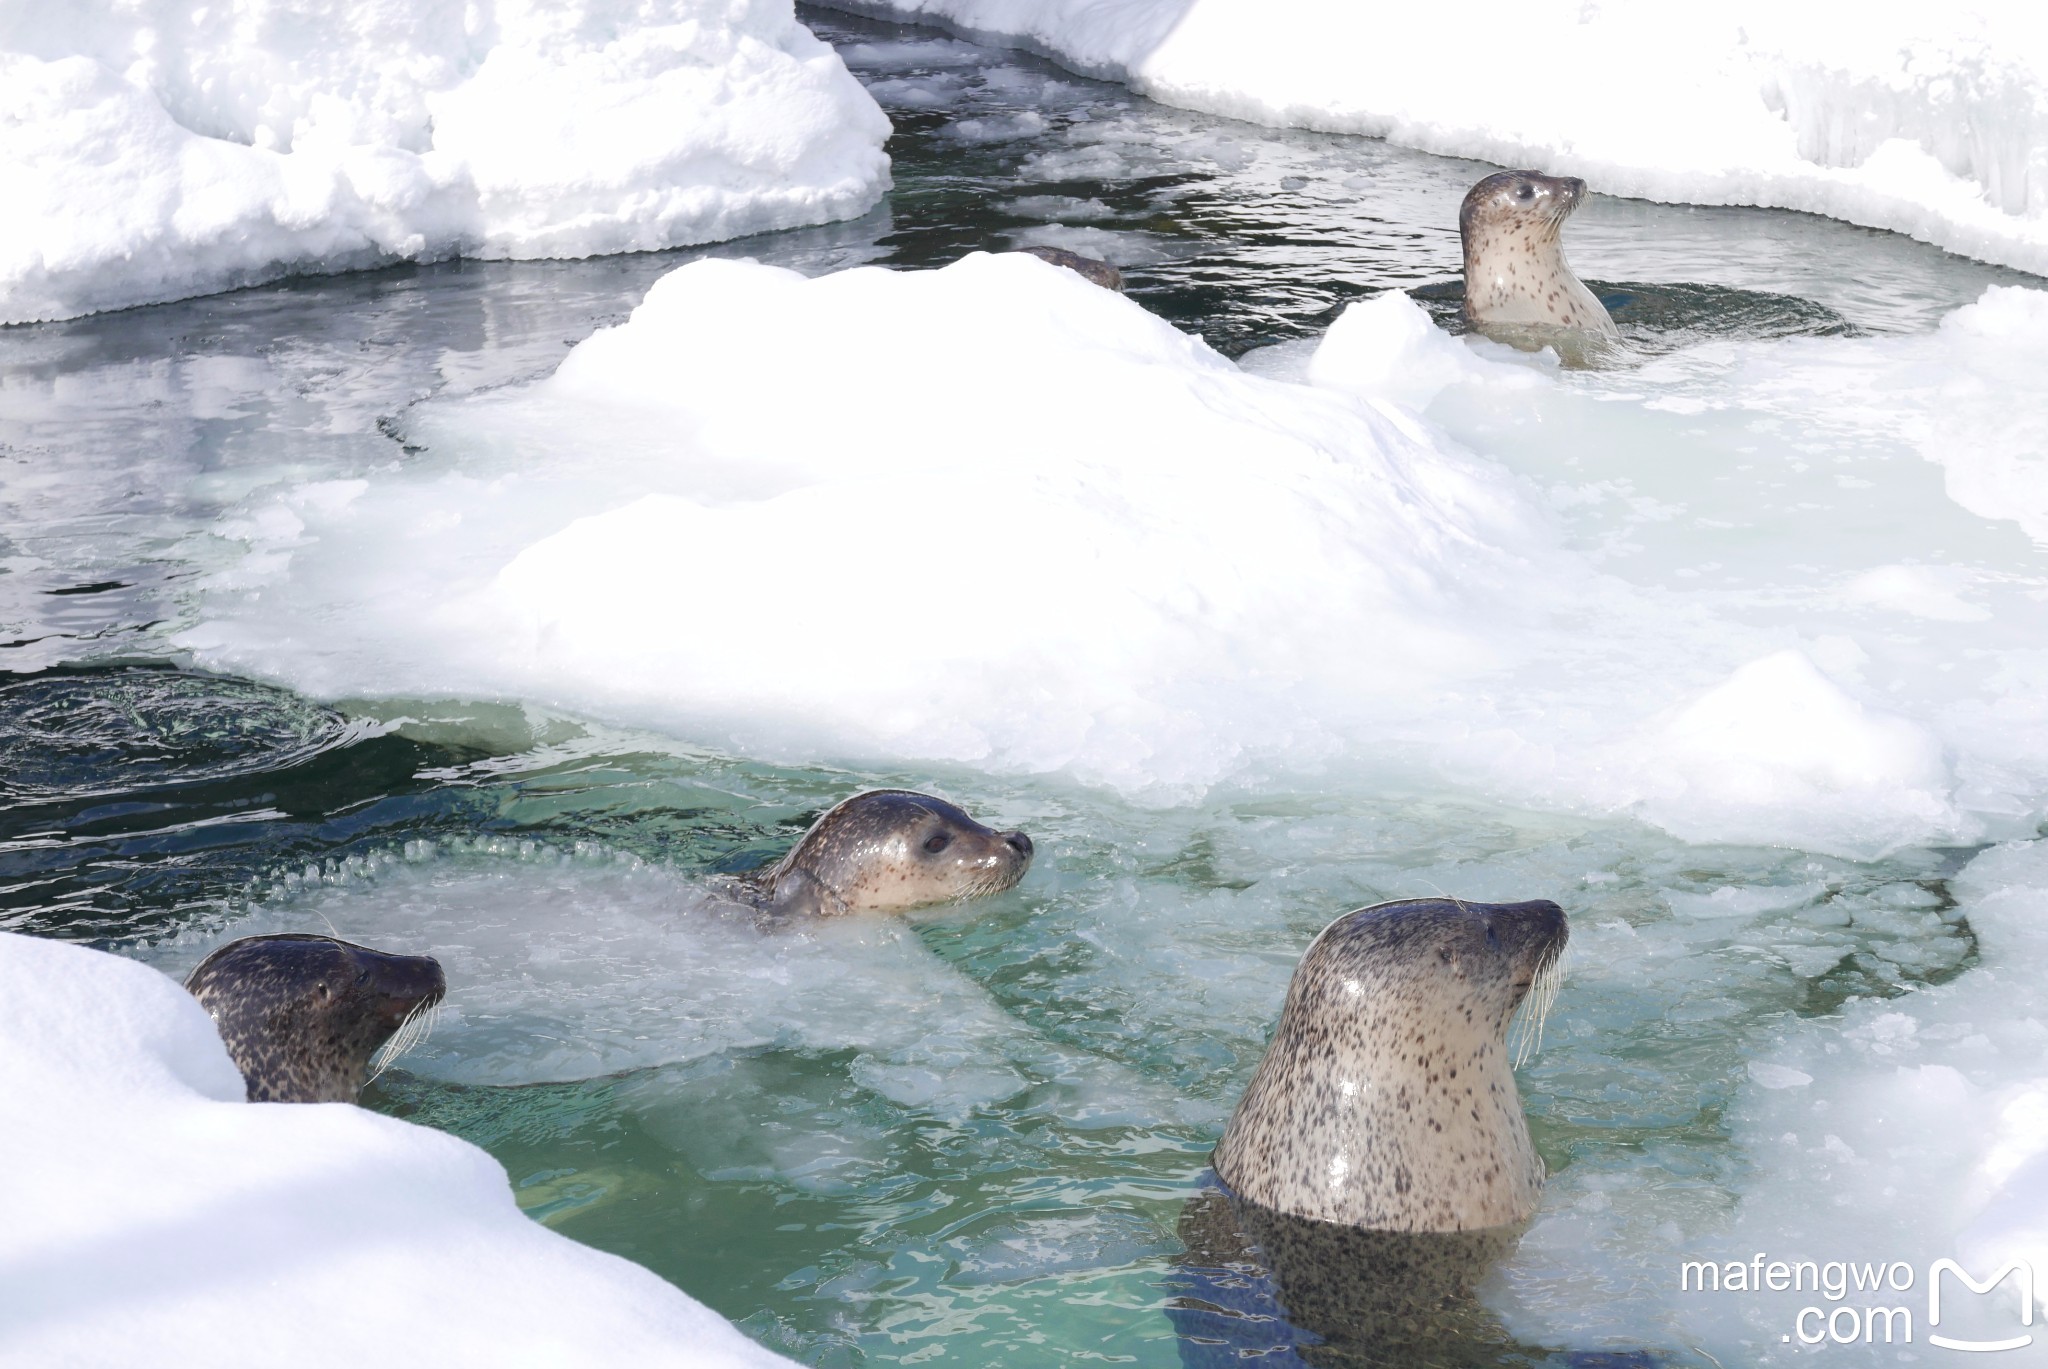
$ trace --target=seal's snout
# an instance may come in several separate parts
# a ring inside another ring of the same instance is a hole
[[[445,997],[447,987],[445,973],[438,961],[431,957],[398,955],[367,950],[355,950],[354,957],[364,987],[375,996],[377,1011],[394,1027],[417,1010],[437,1004]]]
[[[1515,958],[1517,984],[1526,984],[1561,954],[1569,936],[1568,921],[1562,907],[1548,899],[1488,906],[1487,912],[1498,933]]]
[[[1028,835],[1021,831],[1013,831],[1001,834],[1001,839],[1021,860],[1028,862],[1034,854],[1034,846]]]

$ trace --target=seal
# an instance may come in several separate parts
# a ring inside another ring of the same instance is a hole
[[[1553,995],[1568,928],[1562,909],[1548,900],[1495,905],[1420,898],[1365,907],[1336,919],[1313,941],[1294,973],[1276,1030],[1212,1157],[1216,1176],[1235,1196],[1272,1212],[1347,1226],[1408,1233],[1477,1231],[1525,1222],[1535,1210],[1545,1170],[1529,1139],[1505,1040],[1511,1017],[1535,986],[1535,1020]]]
[[[1528,169],[1495,173],[1477,182],[1464,197],[1459,216],[1464,268],[1464,315],[1479,330],[1528,328],[1570,330],[1603,337],[1619,337],[1618,329],[1600,300],[1575,276],[1565,259],[1560,241],[1561,225],[1585,197],[1585,182],[1577,178],[1548,176]]]
[[[1373,1230],[1279,1214],[1209,1186],[1188,1201],[1177,1228],[1186,1250],[1175,1259],[1166,1284],[1175,1294],[1165,1311],[1176,1332],[1183,1369],[1235,1369],[1248,1361],[1275,1366],[1316,1364],[1413,1369],[1425,1365],[1477,1366],[1529,1362],[1508,1353],[1521,1347],[1474,1295],[1474,1287],[1497,1260],[1513,1248],[1521,1228],[1445,1233],[1404,1233]]]
[[[244,1076],[250,1102],[355,1102],[367,1080],[373,1056],[392,1059],[424,1034],[430,1011],[446,994],[443,968],[433,958],[385,953],[326,936],[281,934],[238,939],[213,951],[190,975],[185,985],[212,1017],[231,1057]]]
[[[815,917],[867,912],[898,912],[992,895],[1014,886],[1027,871],[1034,851],[1031,840],[1022,831],[996,832],[980,824],[956,805],[931,795],[905,790],[884,789],[865,792],[844,800],[821,816],[783,859],[768,869],[740,879],[743,895],[773,917]]]
[[[1125,289],[1124,279],[1119,269],[1105,261],[1088,257],[1063,249],[1046,246],[1031,246],[1020,249],[1024,253],[1075,272],[1098,286],[1120,293]]]

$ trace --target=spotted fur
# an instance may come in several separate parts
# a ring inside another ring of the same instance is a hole
[[[1424,898],[1354,910],[1330,924],[1305,953],[1292,979],[1277,1029],[1214,1154],[1220,1180],[1244,1200],[1285,1215],[1394,1232],[1458,1232],[1510,1225],[1527,1219],[1534,1210],[1545,1171],[1531,1144],[1507,1053],[1506,1032],[1531,983],[1560,956],[1568,933],[1564,913],[1551,901],[1485,905]]]
[[[1464,314],[1475,327],[1554,328],[1608,337],[1618,337],[1618,330],[1599,299],[1575,276],[1565,258],[1560,241],[1561,225],[1584,199],[1585,181],[1520,170],[1495,173],[1476,183],[1463,200],[1459,218],[1465,277]]]
[[[766,912],[779,917],[835,916],[861,912],[896,912],[993,895],[1014,886],[1027,871],[1033,854],[1032,842],[1022,831],[997,832],[983,826],[958,807],[934,796],[903,790],[876,790],[853,796],[823,814],[779,864],[742,881],[742,892]]]
[[[321,935],[285,934],[238,939],[209,954],[185,984],[211,1015],[234,1062],[243,1074],[250,1102],[354,1102],[364,1084],[372,1056],[417,1013],[430,1009],[445,995],[445,976],[433,958],[388,954]]]

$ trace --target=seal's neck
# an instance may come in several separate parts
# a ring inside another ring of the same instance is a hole
[[[1213,1162],[1220,1178],[1241,1196],[1282,1213],[1380,1230],[1411,1232],[1471,1231],[1520,1223],[1534,1214],[1544,1171],[1530,1141],[1504,1042],[1505,1021],[1467,1021],[1464,1015],[1387,1000],[1350,1005],[1305,1004],[1291,996],[1275,1038],[1218,1145]]]

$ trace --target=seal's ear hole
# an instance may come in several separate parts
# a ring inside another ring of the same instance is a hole
[[[1453,954],[1448,948],[1439,950],[1439,957],[1442,962],[1446,964],[1452,963],[1453,959]]]
[[[951,843],[951,834],[942,830],[931,835],[923,844],[923,849],[929,853],[937,854],[943,851]]]

